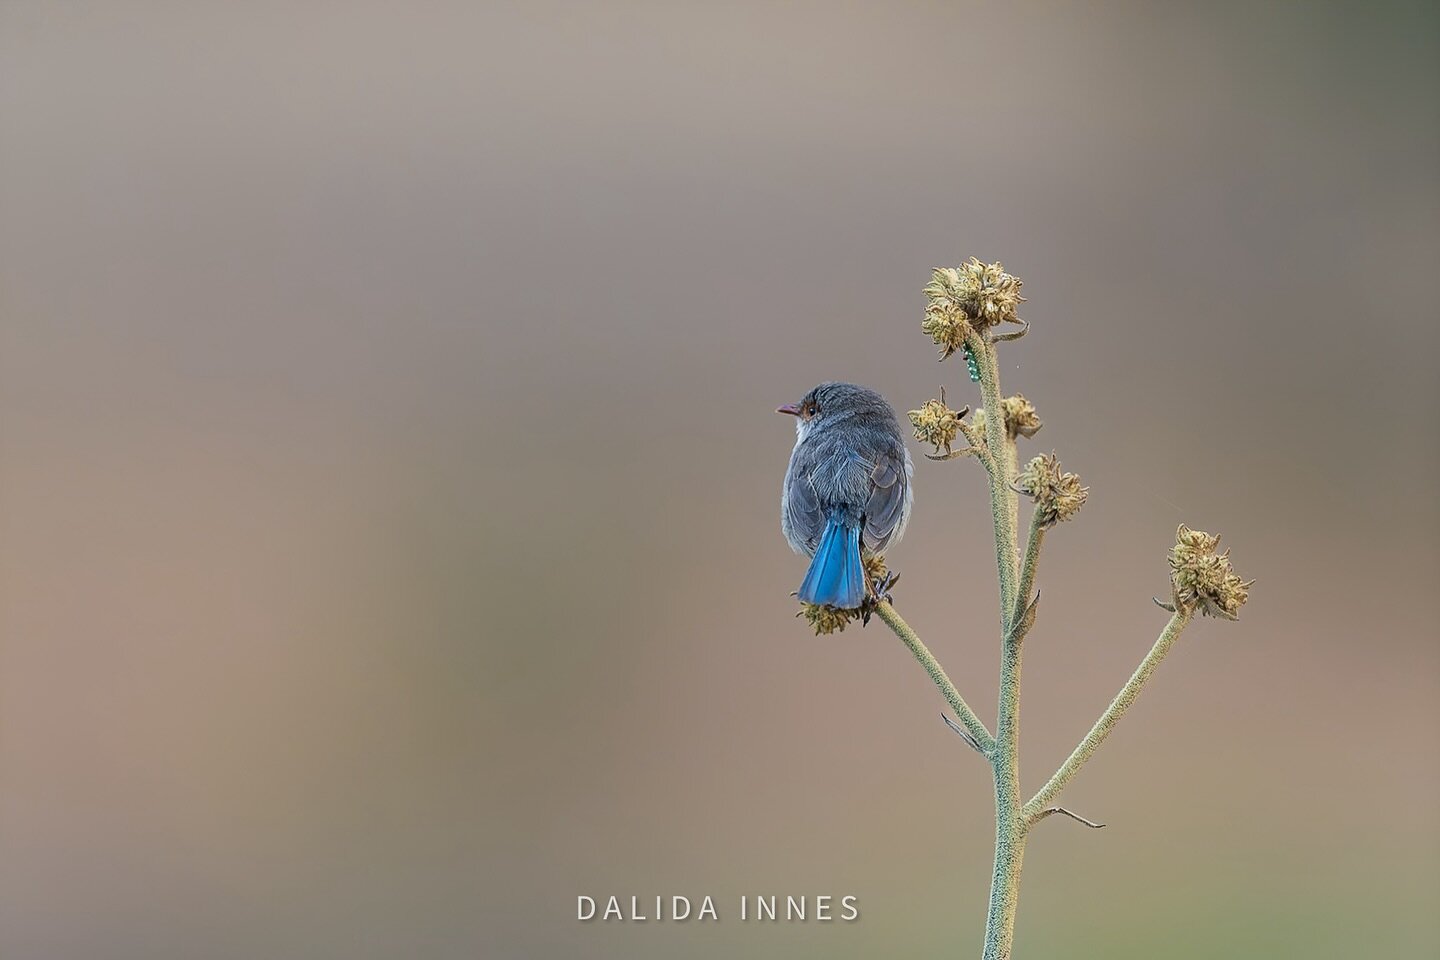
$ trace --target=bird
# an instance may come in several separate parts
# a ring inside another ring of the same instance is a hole
[[[844,609],[861,609],[868,593],[861,548],[878,555],[900,540],[911,513],[913,465],[893,409],[878,392],[851,383],[825,382],[812,389],[797,403],[779,406],[776,412],[796,417],[796,438],[783,483],[781,503],[781,530],[794,551],[812,560],[796,595],[802,602]]]

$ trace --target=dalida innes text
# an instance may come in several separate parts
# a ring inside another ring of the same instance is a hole
[[[581,921],[719,921],[721,917],[711,896],[707,895],[697,898],[679,895],[593,897],[581,894],[577,899],[577,919]],[[858,898],[853,895],[741,895],[734,914],[741,920],[825,922],[834,921],[852,922],[859,918]]]

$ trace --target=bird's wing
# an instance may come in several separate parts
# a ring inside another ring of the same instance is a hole
[[[782,502],[784,513],[783,518],[786,536],[798,550],[803,546],[805,554],[813,554],[824,527],[824,521],[818,496],[811,478],[811,471],[803,469],[791,469],[786,480],[786,491]]]
[[[865,509],[864,543],[871,551],[878,552],[884,549],[903,525],[908,504],[909,475],[903,452],[898,457],[889,453],[879,455],[870,475],[873,488]]]

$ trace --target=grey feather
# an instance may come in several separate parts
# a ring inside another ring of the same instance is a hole
[[[879,393],[848,383],[824,383],[812,390],[795,408],[814,412],[797,419],[797,441],[791,456],[782,491],[782,529],[793,550],[808,556],[814,553],[827,519],[837,512],[848,522],[864,522],[864,544],[871,552],[881,553],[902,537],[913,502],[912,483],[913,467],[895,414]]]

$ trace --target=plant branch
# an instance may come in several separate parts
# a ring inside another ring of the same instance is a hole
[[[966,343],[977,362],[985,412],[986,445],[991,467],[989,474],[992,512],[995,534],[997,562],[1000,583],[1002,624],[1005,634],[1009,632],[1009,617],[1015,605],[1018,574],[1017,532],[1018,520],[1017,494],[1013,488],[1017,476],[1015,444],[1008,434],[998,374],[998,365],[994,346],[980,334],[973,332],[966,337]]]
[[[977,362],[985,411],[985,440],[990,462],[989,481],[1000,592],[1002,652],[997,723],[993,759],[996,806],[996,839],[984,953],[985,960],[1005,960],[1011,952],[1025,842],[1025,823],[1020,792],[1018,751],[1022,652],[1021,631],[1013,630],[1028,609],[1029,596],[1021,600],[1019,562],[1017,547],[1018,501],[1014,485],[1017,478],[1015,445],[1007,427],[994,345],[985,337],[972,331],[966,338],[966,345]]]
[[[1040,522],[1040,511],[1032,511],[1026,551],[1021,565],[1019,581],[1015,602],[1010,615],[1011,630],[1013,635],[1015,625],[1018,625],[1031,602],[1031,597],[1044,537],[1048,527]]]
[[[1008,960],[1013,940],[1021,869],[1025,845],[1025,822],[1020,791],[1018,750],[1021,662],[1023,645],[1007,636],[1002,639],[1001,675],[995,749],[993,755],[996,819],[995,852],[983,960]]]
[[[1089,732],[1050,779],[1024,807],[1025,817],[1033,818],[1055,799],[1109,735],[1114,726],[1134,702],[1145,684],[1168,653],[1193,616],[1193,608],[1180,607],[1173,615],[1139,666]]]
[[[964,700],[939,663],[913,630],[887,600],[880,600],[875,607],[875,613],[902,640],[938,687],[958,719],[978,745],[982,753],[988,757],[994,749],[995,739],[983,723]]]

